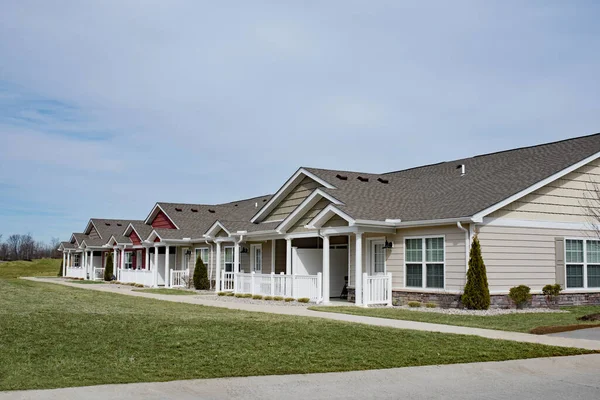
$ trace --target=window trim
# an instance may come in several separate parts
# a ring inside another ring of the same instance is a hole
[[[377,242],[385,244],[386,237],[382,236],[378,237],[367,238],[367,245],[366,264],[367,262],[366,269],[371,277],[375,275],[374,269],[373,258],[372,250],[373,252],[373,247]],[[376,275],[383,275],[387,274],[387,249],[384,248],[384,273],[379,273]]]
[[[403,259],[403,288],[410,290],[424,291],[437,292],[446,290],[447,285],[446,281],[447,271],[447,257],[446,234],[439,234],[436,235],[406,236],[402,237]],[[429,263],[432,264],[443,264],[443,287],[439,288],[433,288],[427,287],[427,273],[426,244],[425,239],[433,239],[435,238],[443,240],[443,251],[444,255],[443,262]],[[406,241],[411,239],[418,239],[422,240],[422,259],[421,263],[422,267],[422,287],[411,286],[407,286],[407,264],[418,264],[415,262],[406,263]]]
[[[146,269],[144,264],[143,253],[141,249],[137,249],[135,255],[136,253],[136,270],[144,270]]]
[[[194,266],[198,257],[198,252],[206,250],[207,254],[207,259],[208,259],[205,263],[203,259],[203,263],[204,262],[206,267],[208,267],[210,262],[210,248],[207,246],[200,246],[202,247],[198,247],[194,248]]]
[[[563,237],[563,255],[564,277],[564,286],[563,291],[573,291],[575,292],[585,290],[600,291],[600,287],[588,287],[588,271],[587,248],[587,241],[595,241],[600,242],[600,238],[580,237]],[[575,263],[567,263],[567,250],[566,241],[568,240],[579,241],[583,241],[583,263],[579,264]],[[567,287],[568,280],[567,273],[567,264],[572,265],[583,265],[583,287]],[[594,263],[592,265],[596,266],[600,264]]]
[[[125,254],[124,269],[129,270],[133,269],[133,251],[125,251],[124,254]],[[128,260],[129,257],[129,262]],[[128,266],[129,264],[129,268]]]
[[[258,243],[260,244],[251,244],[250,247],[251,256],[250,257],[250,272],[257,272],[256,269],[256,249],[260,249],[261,253],[260,260],[261,269],[258,273],[262,274],[263,272],[263,255],[262,244]]]
[[[228,273],[235,273],[235,250],[234,246],[224,246],[223,249],[223,256],[222,254],[223,260],[223,269],[226,273],[227,272],[226,268],[226,264],[228,264],[227,260],[226,262],[226,257],[227,249],[231,249],[232,255],[232,262],[231,260],[232,269],[233,270]]]
[[[81,261],[81,254],[75,253],[73,253],[73,256],[71,264],[71,268],[82,268]]]

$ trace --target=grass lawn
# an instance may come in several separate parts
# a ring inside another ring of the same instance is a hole
[[[0,279],[16,278],[22,276],[57,276],[59,272],[61,261],[61,259],[38,259],[40,260],[28,261],[22,261],[0,262]]]
[[[581,350],[487,339],[479,337],[394,329],[318,319],[248,312],[162,301],[21,280],[0,280],[0,390],[48,388],[103,384],[202,378],[358,370],[437,364],[443,364],[582,354],[591,352]]]
[[[133,291],[138,292],[152,293],[156,294],[173,295],[197,295],[197,293],[192,291],[176,289],[160,288],[156,288],[158,289],[133,289]]]
[[[494,316],[470,316],[448,315],[439,313],[412,311],[404,309],[392,308],[333,307],[317,306],[310,308],[311,310],[369,316],[375,317],[433,323],[481,328],[520,332],[529,332],[534,328],[550,326],[562,326],[580,324],[598,324],[597,321],[588,322],[578,321],[578,317],[588,314],[600,312],[600,306],[584,306],[562,307],[570,313],[554,313],[510,314]]]

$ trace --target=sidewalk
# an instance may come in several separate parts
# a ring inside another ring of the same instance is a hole
[[[487,338],[568,347],[581,348],[591,350],[600,350],[600,341],[529,334],[525,333],[503,331],[457,326],[369,317],[354,315],[322,312],[309,310],[303,307],[292,307],[224,302],[202,298],[204,296],[184,296],[164,295],[132,291],[133,287],[108,284],[86,285],[68,282],[58,278],[47,278],[35,277],[33,278],[20,278],[38,282],[53,283],[83,289],[93,290],[181,303],[193,304],[254,312],[261,312],[304,317],[322,318],[326,319],[402,329],[480,336]]]

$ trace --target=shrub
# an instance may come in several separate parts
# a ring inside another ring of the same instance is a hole
[[[530,288],[525,285],[520,285],[515,287],[514,287],[509,290],[509,296],[512,301],[516,303],[517,308],[521,309],[530,300],[532,296],[530,293]]]
[[[285,298],[284,301],[287,302],[291,302],[295,300],[294,298]]]
[[[251,298],[254,296],[250,293],[245,293],[247,294],[244,294],[240,297],[245,298]]]
[[[410,301],[407,303],[409,307],[414,308],[418,308],[422,306],[422,304],[420,302],[416,301]]]
[[[57,276],[60,277],[64,276],[63,275],[63,271],[64,263],[65,262],[61,261],[60,268]]]
[[[235,295],[234,294],[233,292],[227,292],[226,295],[227,296],[231,297]]]
[[[301,303],[307,303],[311,300],[308,298],[298,298],[297,301]]]
[[[561,284],[557,284],[553,285],[549,284],[543,287],[542,292],[545,296],[550,297],[554,297],[559,295],[562,290]]]
[[[266,296],[265,295],[264,300],[273,300],[273,296]]]
[[[138,283],[137,283],[133,285],[136,287],[141,288],[145,287],[143,286],[145,285]]]
[[[281,296],[274,296],[273,299],[275,301],[281,301],[285,299]]]
[[[254,295],[253,294],[252,299],[258,300],[262,300],[263,298],[263,296],[261,295]]]
[[[400,306],[401,304],[400,300],[398,298],[394,298],[393,300],[392,298],[392,305],[395,306]]]
[[[241,298],[245,295],[244,294],[240,293],[236,293],[233,295],[237,298]]]
[[[465,286],[463,295],[461,297],[462,304],[468,309],[481,310],[487,310],[490,305],[490,297],[486,269],[481,253],[481,248],[477,236],[474,236],[470,252],[469,267],[467,274],[467,282]]]
[[[113,277],[113,255],[110,251],[107,256],[105,262],[104,277],[104,281],[112,281]]]
[[[208,279],[208,274],[207,269],[200,256],[200,254],[196,261],[193,277],[193,281],[195,289],[200,290],[210,290],[210,283]]]
[[[218,292],[217,295],[220,296],[225,296],[226,294],[226,292]]]
[[[430,303],[426,303],[425,306],[428,308],[437,308],[437,304],[429,302]]]

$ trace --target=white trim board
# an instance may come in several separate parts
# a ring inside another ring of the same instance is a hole
[[[546,221],[522,220],[503,218],[489,218],[485,217],[480,225],[481,227],[490,226],[517,227],[531,228],[550,229],[581,230],[592,231],[594,229],[591,223],[577,222],[568,222]]]
[[[164,209],[161,207],[159,203],[156,203],[152,210],[148,216],[144,221],[145,224],[147,224],[151,225],[148,221],[152,216],[156,210],[157,208],[165,214],[169,220],[176,228],[176,229],[180,229],[177,225]]]
[[[285,233],[288,227],[292,226],[296,222],[304,215],[315,205],[322,199],[328,199],[331,203],[339,205],[342,204],[339,200],[321,190],[322,189],[317,188],[298,206],[295,208],[293,212],[288,215],[275,229],[278,233]]]
[[[306,227],[310,229],[318,229],[322,227],[325,223],[335,215],[337,215],[348,222],[349,226],[355,225],[355,220],[345,213],[340,210],[332,204],[330,204],[326,207],[309,222]]]

